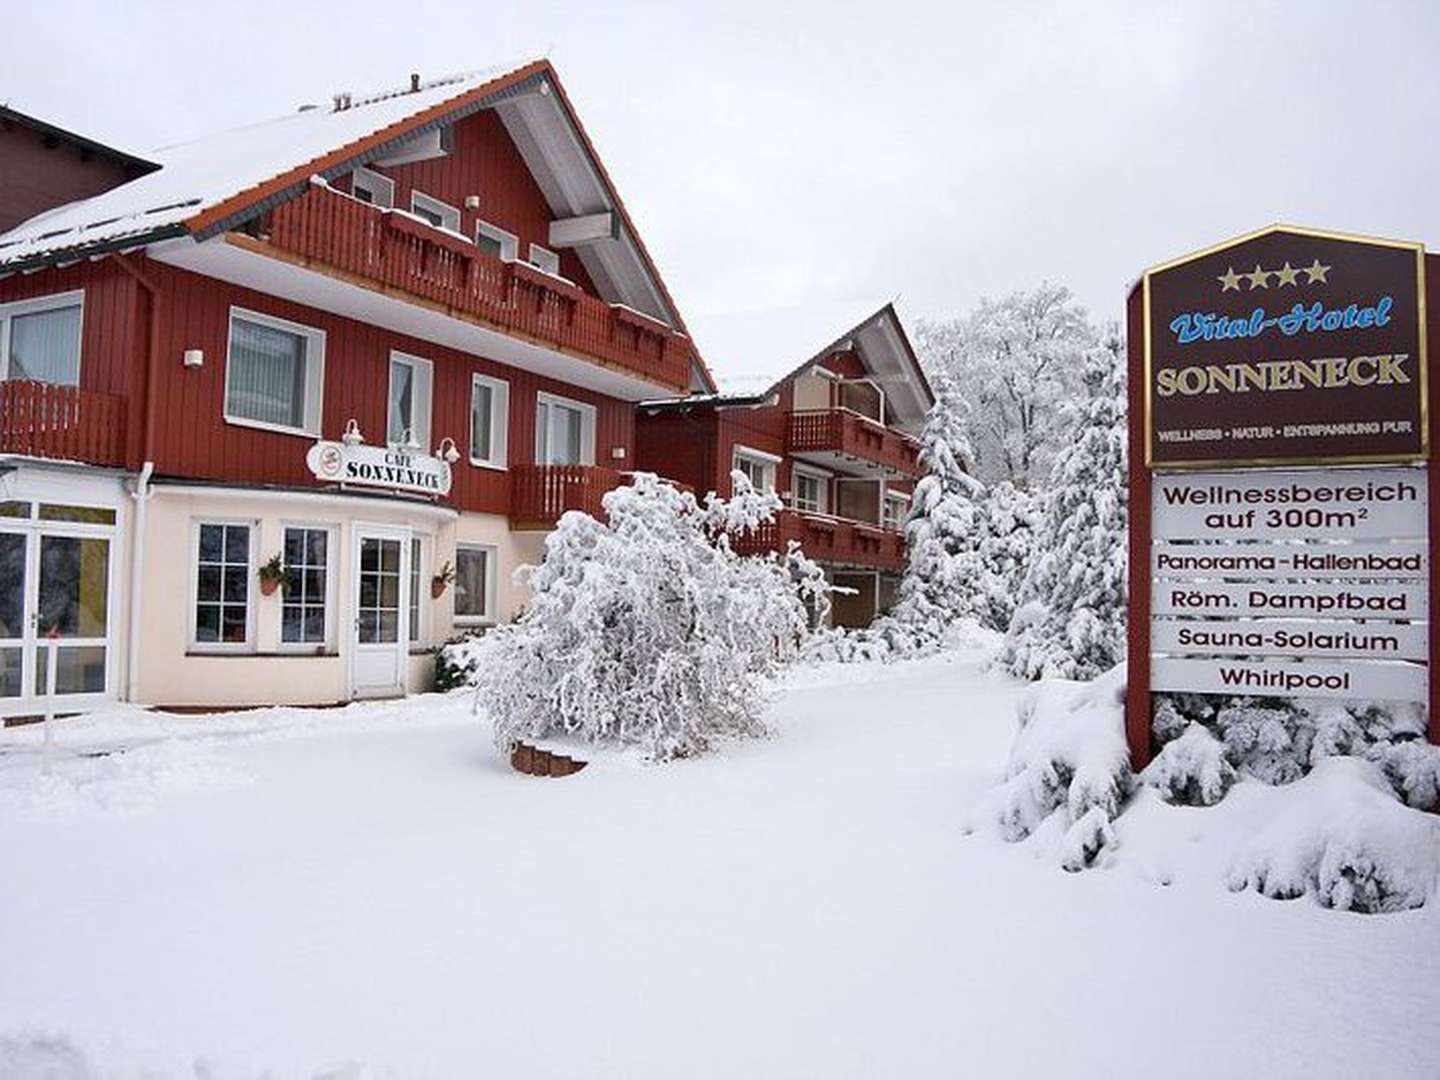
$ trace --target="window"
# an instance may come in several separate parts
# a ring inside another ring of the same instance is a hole
[[[883,523],[886,528],[897,530],[903,529],[909,510],[909,499],[904,494],[886,492],[884,503],[884,514]]]
[[[412,647],[424,645],[426,638],[422,614],[423,553],[424,546],[422,538],[412,536],[409,577],[409,642]]]
[[[518,256],[518,238],[513,234],[487,222],[479,221],[476,228],[476,242],[482,252],[505,261],[514,261]]]
[[[594,464],[595,410],[592,406],[542,393],[537,398],[536,463],[543,465],[587,465]]]
[[[283,591],[281,626],[281,642],[285,644],[308,645],[325,645],[329,639],[327,613],[329,552],[331,547],[329,530],[322,527],[287,527],[284,531],[283,562],[288,575]]]
[[[792,497],[793,505],[798,510],[815,513],[825,513],[828,508],[828,482],[825,477],[815,473],[806,472],[796,468],[793,472]]]
[[[411,198],[411,212],[436,227],[456,232],[460,231],[461,218],[459,209],[418,191],[413,191]]]
[[[228,422],[317,437],[320,428],[325,332],[234,307],[231,314],[224,411]]]
[[[351,175],[351,190],[353,197],[361,201],[385,208],[392,208],[394,204],[394,182],[387,177],[368,169],[358,168]]]
[[[775,467],[779,459],[748,448],[736,447],[733,459],[733,469],[745,475],[754,489],[758,491],[773,490],[775,481]]]
[[[251,523],[200,523],[196,531],[196,575],[193,640],[197,646],[243,646],[249,643],[249,609],[251,566]]]
[[[555,276],[560,276],[560,260],[558,254],[532,242],[529,248],[529,262],[538,269]]]
[[[473,545],[458,545],[456,550],[454,596],[456,622],[489,622],[494,620],[494,594],[495,552],[493,548]]]
[[[472,378],[472,392],[470,434],[470,460],[472,464],[502,469],[506,467],[508,451],[508,429],[509,387],[507,382],[476,374]]]
[[[430,443],[431,394],[433,369],[430,361],[392,351],[390,363],[389,398],[387,439],[390,445],[416,448],[428,453]]]
[[[79,379],[83,292],[77,292],[0,305],[0,378],[11,380],[29,380],[78,387]]]

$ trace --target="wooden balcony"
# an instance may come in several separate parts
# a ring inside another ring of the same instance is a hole
[[[42,382],[18,381],[0,381],[0,452],[107,466],[124,465],[124,430],[125,400],[118,396]]]
[[[805,455],[830,466],[843,469],[860,465],[863,471],[895,476],[918,476],[920,472],[918,441],[849,409],[836,407],[827,409],[797,410],[791,413],[787,437],[787,450],[790,454]]]
[[[507,263],[484,253],[463,236],[442,230],[401,212],[384,210],[318,185],[299,198],[275,207],[268,220],[268,233],[260,238],[292,260],[365,286],[405,294],[507,334],[683,392],[689,386],[693,346],[687,337],[645,314],[588,295],[573,283],[521,263]]]
[[[597,518],[603,515],[602,500],[604,495],[624,483],[627,474],[606,467],[575,465],[558,465],[552,466],[518,465],[509,468],[511,486],[510,527],[516,530],[552,528],[564,512],[578,510]]]
[[[905,543],[902,533],[876,525],[792,510],[783,510],[774,522],[749,535],[732,538],[732,547],[741,554],[785,551],[790,540],[798,541],[805,554],[817,562],[844,568],[858,568],[899,572],[904,569]]]

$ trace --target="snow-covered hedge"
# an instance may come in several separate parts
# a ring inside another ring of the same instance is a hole
[[[1220,803],[1240,784],[1264,784],[1273,795],[1238,820],[1226,882],[1233,890],[1252,890],[1277,899],[1311,894],[1322,906],[1360,912],[1385,912],[1419,907],[1433,894],[1440,871],[1440,818],[1419,811],[1440,808],[1440,748],[1422,741],[1418,714],[1409,707],[1175,696],[1158,699],[1151,729],[1161,749],[1137,779],[1130,774],[1123,713],[1123,666],[1088,684],[1045,679],[1025,695],[1004,783],[993,793],[988,815],[1002,838],[1017,842],[1044,831],[1052,838],[1060,864],[1070,871],[1092,866],[1124,839],[1126,803],[1142,785],[1151,788],[1164,802],[1206,808]]]
[[[604,497],[605,521],[575,512],[565,514],[547,540],[543,564],[527,570],[530,604],[515,622],[492,630],[481,644],[474,677],[478,704],[493,717],[496,744],[504,751],[517,741],[569,735],[590,742],[636,746],[657,760],[685,756],[706,750],[719,737],[761,734],[768,683],[802,648],[817,607],[823,609],[827,588],[820,568],[793,549],[784,557],[740,557],[732,551],[728,537],[772,520],[781,503],[773,493],[756,493],[738,473],[732,500],[708,497],[705,505],[652,475],[644,474]]]

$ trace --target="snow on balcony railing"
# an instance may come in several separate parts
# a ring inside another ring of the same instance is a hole
[[[693,347],[686,336],[648,317],[639,318],[583,291],[574,283],[523,264],[503,262],[482,251],[461,234],[440,229],[410,215],[370,205],[328,187],[314,186],[299,198],[274,208],[268,224],[268,242],[277,248],[346,275],[362,278],[481,320],[506,333],[620,369],[666,387],[682,390],[689,386]]]
[[[754,554],[772,551],[783,552],[791,540],[797,541],[806,555],[819,562],[843,566],[895,571],[903,570],[905,558],[905,542],[903,534],[883,526],[825,515],[787,509],[780,512],[773,523],[763,526],[758,530],[732,539],[733,548],[742,554]]]

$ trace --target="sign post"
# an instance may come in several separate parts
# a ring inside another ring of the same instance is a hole
[[[1440,655],[1428,618],[1439,599],[1431,569],[1436,541],[1437,471],[1430,462],[1437,440],[1427,398],[1433,371],[1426,340],[1437,305],[1427,302],[1427,258],[1421,245],[1275,226],[1148,270],[1129,296],[1130,609],[1127,735],[1137,769],[1151,758],[1152,692],[1416,702],[1428,706],[1430,739],[1440,743],[1440,699],[1433,673]]]

